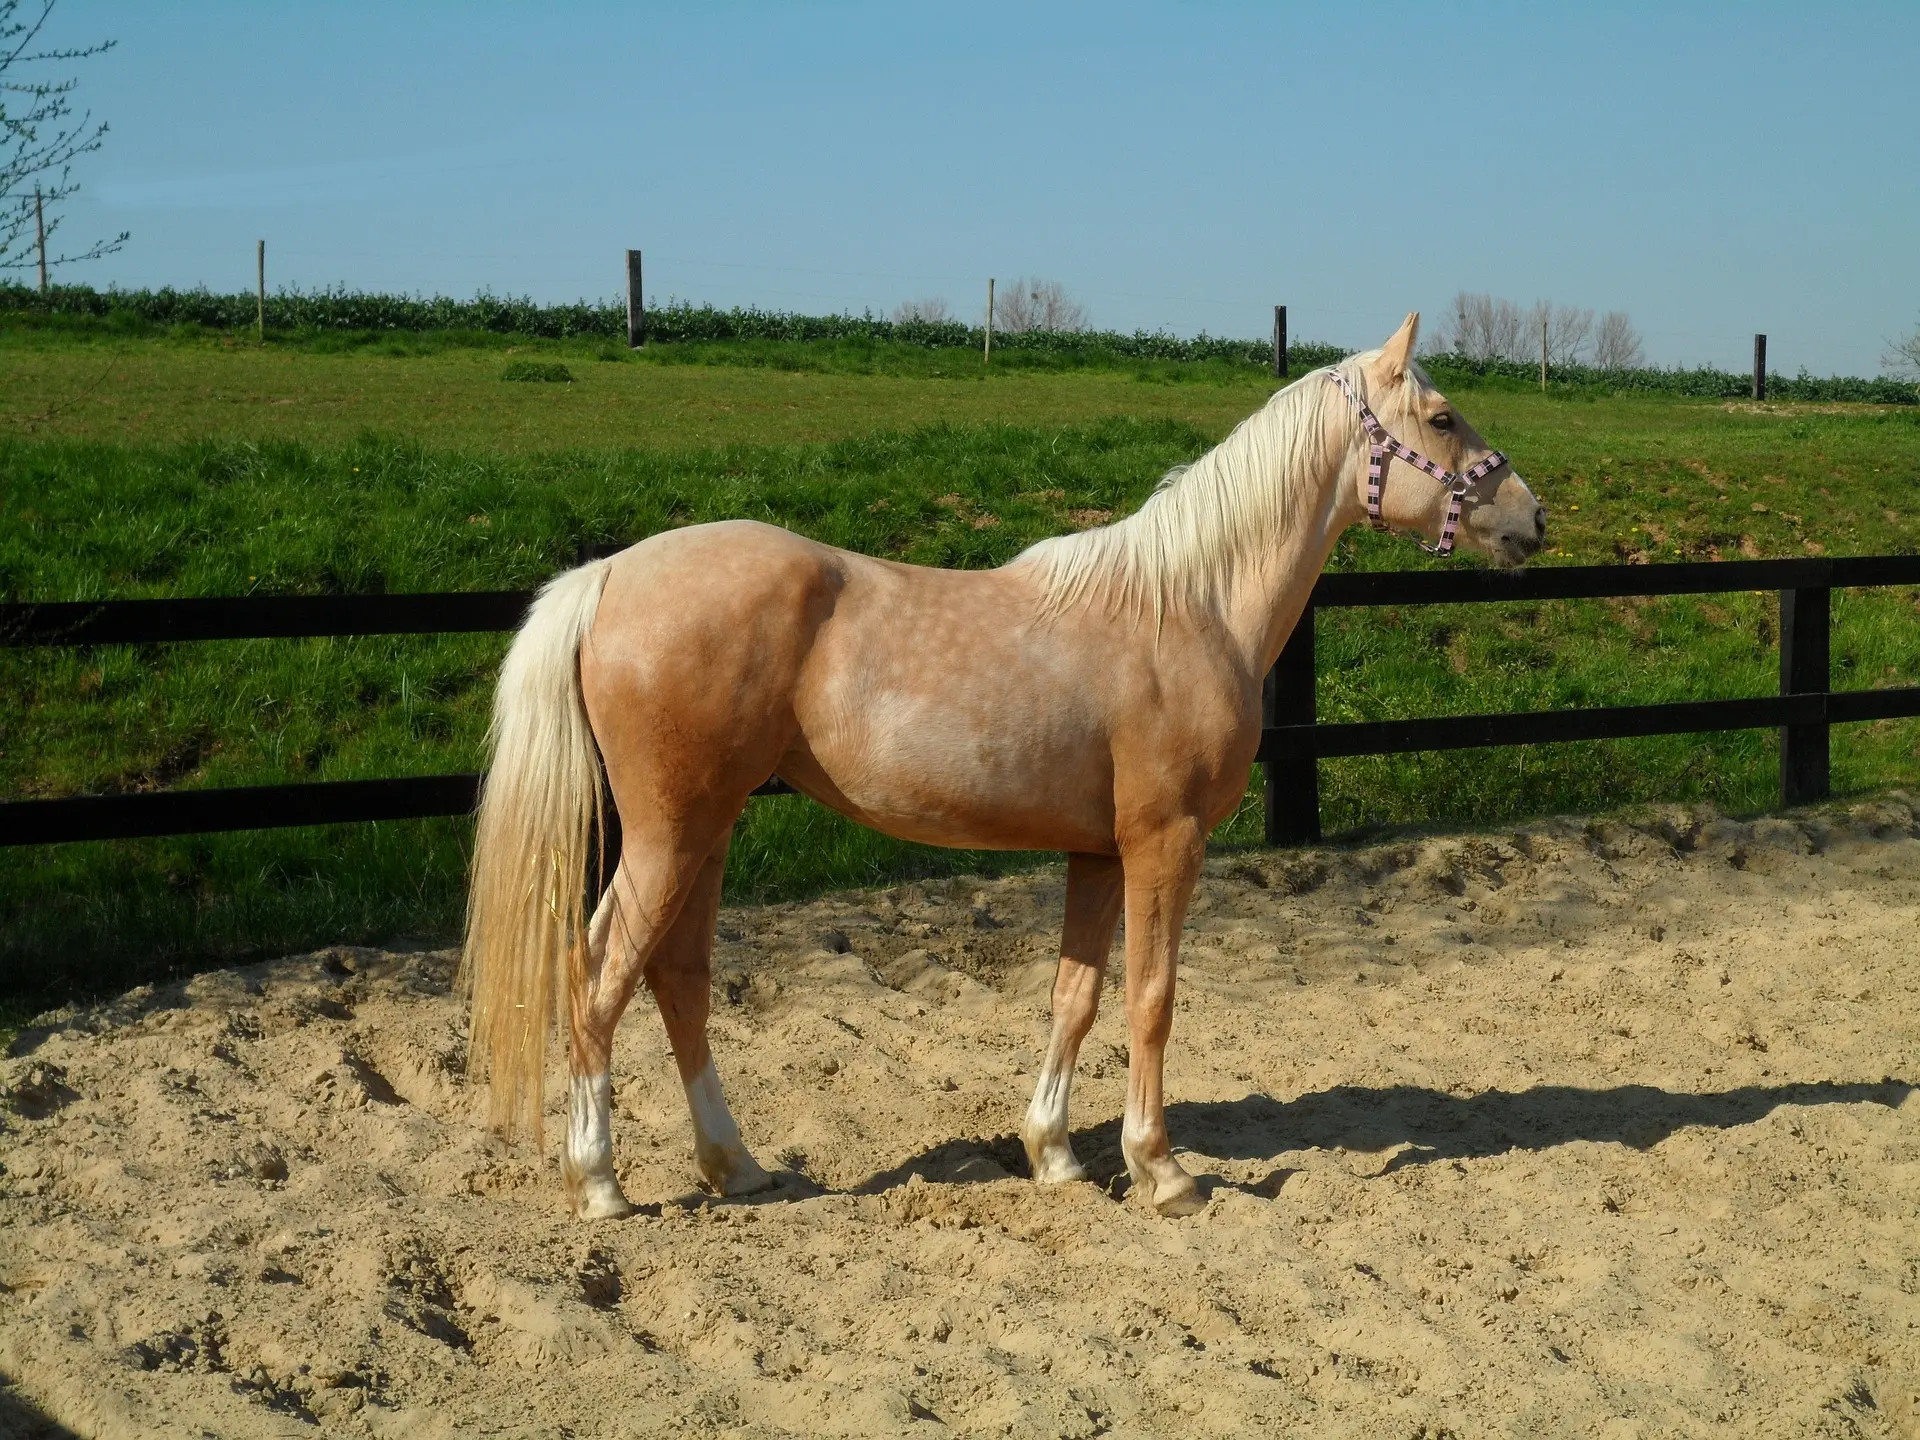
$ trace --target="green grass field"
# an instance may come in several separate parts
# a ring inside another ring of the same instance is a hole
[[[431,447],[499,456],[565,449],[683,449],[729,444],[818,442],[937,424],[1051,426],[1109,418],[1173,418],[1221,434],[1271,392],[1264,373],[1215,363],[1137,362],[1103,368],[1015,352],[983,367],[977,355],[899,345],[761,342],[650,347],[637,353],[599,341],[515,341],[487,334],[321,334],[257,346],[249,339],[200,332],[159,339],[125,335],[104,326],[0,329],[0,436],[176,443],[209,439],[296,440],[326,449],[373,432]],[[572,384],[506,383],[506,366],[527,358],[567,364]]]
[[[532,584],[567,562],[581,540],[633,540],[664,527],[746,514],[834,543],[932,565],[996,565],[1034,539],[1131,510],[1168,466],[1196,456],[1266,397],[1271,381],[1219,363],[956,365],[954,353],[841,342],[657,347],[636,358],[591,342],[508,343],[491,336],[315,337],[263,347],[221,336],[131,337],[100,326],[0,331],[0,599],[475,589]],[[502,637],[427,637],[0,652],[0,796],[442,772],[474,767]],[[1450,387],[1462,410],[1513,457],[1553,512],[1551,564],[1911,551],[1920,545],[1920,410],[1853,406],[1752,406],[1488,384]],[[337,941],[445,937],[457,926],[467,826],[450,820],[0,851],[0,986],[26,1004],[218,962]],[[1337,613],[1321,617],[1321,715],[1332,720],[1768,693],[1776,685],[1775,598],[1737,596]],[[1492,823],[1528,814],[1697,798],[1745,811],[1769,805],[1776,785],[1772,734],[1739,734],[1331,762],[1322,767],[1328,827]],[[730,893],[755,898],[1024,861],[904,847],[792,798],[753,802],[729,864]],[[1834,670],[1840,687],[1920,683],[1920,596],[1908,589],[1837,596]],[[1920,779],[1920,722],[1888,722],[1836,730],[1835,789],[1857,791]],[[1357,533],[1336,554],[1345,569],[1433,564],[1409,543]],[[566,365],[572,384],[504,381],[514,359]],[[1222,845],[1258,841],[1252,805],[1223,827]]]

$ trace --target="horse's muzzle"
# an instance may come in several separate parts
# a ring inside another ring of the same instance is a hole
[[[1545,506],[1536,505],[1533,517],[1533,534],[1506,534],[1501,537],[1500,562],[1503,568],[1519,568],[1545,547],[1547,530]]]

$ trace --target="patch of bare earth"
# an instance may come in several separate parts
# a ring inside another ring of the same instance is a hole
[[[216,975],[43,1021],[7,1060],[0,1158],[0,1401],[90,1436],[840,1434],[1167,1435],[1914,1435],[1920,1398],[1920,814],[1900,795],[1849,810],[1746,823],[1690,811],[1338,851],[1215,858],[1189,920],[1169,1083],[1172,1131],[1210,1199],[1197,1217],[1168,1222],[1128,1198],[1117,1146],[1126,1036],[1116,991],[1087,1046],[1075,1095],[1076,1143],[1097,1181],[1037,1190],[1013,1138],[1043,1043],[1062,874],[923,885],[723,914],[715,983],[715,1047],[748,1140],[783,1182],[766,1198],[717,1204],[689,1193],[689,1128],[656,1017],[636,1008],[616,1060],[616,1144],[637,1218],[587,1226],[564,1217],[552,1157],[492,1140],[478,1123],[448,954],[337,950]]]

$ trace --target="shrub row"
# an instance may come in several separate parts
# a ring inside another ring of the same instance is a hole
[[[1751,396],[1752,374],[1707,368],[1611,368],[1580,365],[1554,365],[1549,374],[1555,385],[1715,399],[1736,399]],[[1888,377],[1817,377],[1802,370],[1792,378],[1769,371],[1766,392],[1770,400],[1811,401],[1843,401],[1909,405],[1920,403],[1920,393],[1912,383]],[[1519,382],[1530,386],[1539,383],[1537,363],[1498,360],[1478,361],[1455,355],[1425,356],[1423,364],[1450,377]]]
[[[330,289],[309,292],[281,291],[266,298],[266,324],[276,330],[395,331],[467,330],[545,338],[626,337],[627,316],[623,301],[542,305],[528,299],[481,294],[468,301]],[[868,314],[811,316],[749,307],[728,309],[680,304],[648,311],[648,339],[670,342],[745,340],[826,341],[858,339],[934,348],[981,346],[982,328],[955,322],[891,321]],[[0,283],[0,314],[118,317],[158,326],[191,325],[224,330],[250,329],[256,322],[257,297],[249,293],[218,294],[204,290],[98,290],[82,286],[55,286],[43,294],[27,286]],[[1036,332],[994,335],[995,348],[1051,353],[1106,353],[1122,358],[1225,361],[1250,365],[1271,365],[1272,343],[1206,336],[1184,338],[1158,332]],[[1299,367],[1331,363],[1349,352],[1334,346],[1307,344],[1290,347],[1290,355]]]
[[[337,289],[281,291],[266,298],[267,324],[281,331],[476,331],[546,338],[604,337],[625,339],[627,311],[619,300],[543,305],[529,299],[481,294],[468,301]],[[747,340],[823,341],[868,340],[936,349],[981,346],[982,329],[957,322],[891,321],[868,314],[812,316],[750,307],[726,309],[679,304],[649,311],[648,338],[672,343]],[[0,283],[0,320],[10,315],[98,317],[148,325],[240,330],[255,324],[257,300],[251,293],[217,294],[204,289],[100,290],[84,286],[56,286],[43,293],[23,285]],[[1130,359],[1213,361],[1265,367],[1273,362],[1272,342],[1201,335],[1189,338],[1138,330],[996,334],[994,344],[1003,350]],[[1702,367],[1610,369],[1566,364],[1551,371],[1554,382],[1575,387],[1705,398],[1738,398],[1751,393],[1750,375]],[[1795,376],[1768,375],[1768,396],[1782,400],[1920,403],[1915,385],[1891,378],[1817,377],[1801,372]],[[1538,371],[1529,363],[1432,356],[1427,363],[1453,377],[1531,383]],[[1349,352],[1340,347],[1304,342],[1289,347],[1293,372],[1337,361]]]

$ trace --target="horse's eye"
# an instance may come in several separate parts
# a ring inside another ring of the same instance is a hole
[[[1431,419],[1429,423],[1436,430],[1445,431],[1451,429],[1453,424],[1453,416],[1448,412],[1440,412]]]

